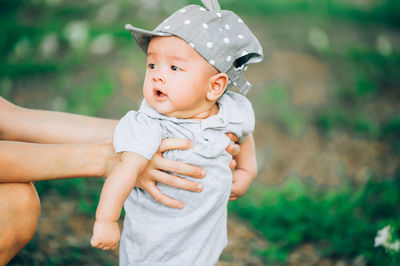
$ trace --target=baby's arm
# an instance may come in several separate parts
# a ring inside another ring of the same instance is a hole
[[[230,200],[236,200],[244,194],[247,190],[257,174],[257,165],[256,160],[254,139],[251,133],[247,138],[241,145],[239,154],[235,157],[236,161],[236,168],[233,173],[233,180],[230,198]]]
[[[146,167],[148,160],[138,154],[130,152],[123,152],[119,163],[115,167],[105,182],[101,194],[100,199],[96,213],[96,221],[94,225],[93,234],[91,241],[91,246],[105,250],[117,248],[120,237],[120,233],[118,221],[124,203],[135,185],[136,179]]]

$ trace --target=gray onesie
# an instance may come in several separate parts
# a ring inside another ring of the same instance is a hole
[[[227,203],[229,198],[232,182],[232,175],[229,165],[232,156],[225,150],[230,141],[224,133],[231,132],[237,135],[242,143],[254,128],[254,113],[250,102],[242,95],[228,90],[218,101],[219,109],[217,114],[201,121],[196,121],[165,116],[152,109],[144,99],[139,111],[130,111],[121,120],[116,128],[114,136],[114,146],[116,152],[131,151],[150,160],[158,148],[161,140],[165,138],[181,138],[188,139],[194,142],[194,148],[189,150],[173,150],[163,153],[166,158],[199,166],[205,169],[207,176],[203,179],[185,178],[202,183],[204,187],[201,193],[190,192],[172,187],[159,183],[158,188],[164,193],[183,202],[186,206],[182,209],[173,209],[160,204],[144,191],[135,187],[125,202],[124,206],[126,213],[120,245],[120,265],[161,266],[214,266],[227,243]]]

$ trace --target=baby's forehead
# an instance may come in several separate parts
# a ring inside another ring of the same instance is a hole
[[[195,49],[187,42],[178,36],[173,35],[171,36],[159,36],[153,37],[150,41],[147,51],[147,58],[152,60],[158,57],[163,58],[171,59],[175,62],[178,61],[186,65],[190,65],[194,68],[199,68],[209,73],[215,74],[221,72],[212,65]]]

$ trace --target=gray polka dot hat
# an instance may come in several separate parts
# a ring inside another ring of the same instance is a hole
[[[174,35],[180,37],[188,43],[213,66],[220,71],[228,74],[230,81],[229,87],[236,85],[243,94],[246,94],[251,87],[251,85],[243,76],[248,64],[261,62],[263,58],[263,53],[261,45],[255,36],[240,18],[234,12],[227,10],[221,10],[217,0],[201,0],[206,8],[196,5],[191,5],[184,7],[177,11],[165,20],[152,31],[136,28],[129,24],[124,27],[131,32],[138,46],[146,53],[151,38],[157,36],[170,36]]]

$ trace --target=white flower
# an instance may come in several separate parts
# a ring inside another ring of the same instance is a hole
[[[381,35],[378,36],[376,40],[376,46],[377,50],[381,55],[388,56],[392,53],[392,45],[390,41],[386,36],[381,34]]]
[[[396,240],[394,241],[392,234],[392,229],[390,225],[385,226],[385,227],[378,231],[377,235],[375,238],[375,247],[379,246],[383,246],[386,250],[387,251],[393,251],[397,252],[400,251],[400,240]]]
[[[387,248],[393,251],[398,252],[400,249],[400,241],[398,240],[393,243],[389,244]]]
[[[375,247],[383,245],[381,246],[384,246],[387,242],[389,237],[390,229],[390,225],[386,226],[382,229],[378,231],[377,236],[375,238]]]
[[[48,56],[52,55],[56,53],[59,47],[59,42],[56,34],[55,33],[51,33],[51,34],[46,35],[43,39],[40,45],[40,47],[41,51],[44,56]]]
[[[31,48],[31,43],[28,38],[23,38],[17,42],[14,48],[14,53],[16,57],[17,58],[21,58],[27,56],[27,55],[30,51],[32,47]]]
[[[114,22],[115,20],[118,16],[120,11],[118,6],[116,4],[110,3],[106,3],[108,4],[103,5],[98,12],[96,19],[98,21],[101,23],[108,24]]]
[[[327,35],[322,29],[315,27],[314,27],[310,29],[308,34],[308,38],[311,45],[318,50],[324,50],[328,49],[330,45],[329,43],[329,39]]]
[[[65,111],[67,106],[67,102],[63,97],[59,96],[55,98],[52,103],[52,110],[59,111]]]
[[[108,34],[101,34],[93,40],[92,44],[91,42],[90,51],[94,54],[105,54],[107,53],[113,48],[114,44],[114,40],[112,36]]]
[[[72,47],[77,48],[82,46],[86,43],[88,36],[88,25],[86,21],[72,21],[65,26],[64,30],[64,34],[66,38],[70,43]]]

